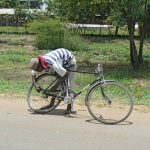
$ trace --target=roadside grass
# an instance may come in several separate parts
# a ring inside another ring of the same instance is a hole
[[[17,27],[13,26],[2,26],[4,27],[1,26],[0,28],[0,32],[5,33],[18,33],[27,32],[27,28],[26,30],[25,25],[24,27],[20,27],[16,26]]]
[[[80,71],[87,71],[94,72],[97,64],[100,60],[104,66],[104,74],[106,79],[110,79],[119,81],[127,86],[131,92],[133,96],[135,105],[141,105],[150,106],[150,50],[149,52],[150,46],[150,42],[148,39],[145,43],[143,54],[145,62],[140,70],[133,70],[130,64],[129,51],[129,44],[127,39],[113,39],[101,37],[101,38],[90,40],[86,40],[90,46],[88,51],[83,51],[73,52],[76,57],[79,66],[78,69]],[[31,82],[31,78],[30,71],[28,67],[28,63],[32,57],[36,57],[38,54],[47,52],[47,50],[38,50],[34,45],[35,39],[35,35],[16,35],[10,34],[12,35],[1,34],[0,41],[1,41],[0,45],[0,93],[4,93],[11,94],[13,93],[18,94],[26,94],[29,86]],[[78,90],[94,80],[97,76],[87,74],[77,73],[76,76],[76,90]],[[78,99],[79,103],[84,104],[84,99],[86,92]],[[97,56],[93,55],[93,52],[100,53],[103,55],[101,61]]]

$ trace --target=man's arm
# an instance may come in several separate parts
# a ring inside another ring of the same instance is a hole
[[[62,65],[56,62],[50,67],[56,72],[56,73],[62,77],[63,77],[67,74],[67,70],[66,69],[62,67]]]

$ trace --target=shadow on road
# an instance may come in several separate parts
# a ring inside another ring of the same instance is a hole
[[[105,124],[97,121],[98,120],[92,119],[87,120],[85,121],[91,123],[96,124]],[[129,121],[128,121],[124,121],[122,122],[114,125],[130,125],[134,123]],[[110,124],[106,124],[104,125],[108,125]]]
[[[29,109],[28,112],[29,110],[31,114],[34,115],[50,115],[63,116],[69,116],[65,114],[66,110],[64,109],[56,109],[48,113],[44,114],[40,114],[33,112]],[[88,118],[89,116],[85,114],[81,114],[80,111],[75,111],[75,113],[71,113],[70,116],[72,118]]]
[[[92,118],[93,119],[88,119],[86,118],[90,118],[89,117],[89,116],[85,114],[81,114],[80,111],[76,111],[78,112],[75,114],[71,114],[70,116],[66,115],[65,116],[65,111],[67,110],[63,109],[56,109],[50,112],[45,114],[41,114],[35,113],[30,110],[27,111],[30,111],[32,115],[51,115],[62,116],[70,118],[79,118],[79,119],[83,118],[87,120],[84,121],[87,122],[94,124],[102,124],[106,125],[106,124],[99,122],[96,120]],[[122,122],[114,125],[131,125],[134,123],[129,121],[128,121],[124,121]],[[91,115],[90,117],[91,118]]]

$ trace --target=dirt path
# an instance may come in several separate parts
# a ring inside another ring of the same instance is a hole
[[[79,112],[71,118],[66,117],[65,118],[63,114],[65,107],[57,110],[49,114],[44,115],[40,115],[34,114],[28,111],[28,107],[26,102],[25,97],[15,96],[6,96],[1,94],[0,99],[0,149],[5,150],[68,150],[128,150],[149,150],[150,144],[150,112],[146,113],[134,110],[131,116],[124,122],[119,125],[105,125],[98,122],[92,119],[85,106],[79,106],[75,105],[75,109]]]
[[[26,101],[26,97],[24,96],[11,96],[0,94],[0,99],[1,105],[5,105],[7,108],[8,112],[12,113],[14,112],[19,113],[29,113],[28,110],[29,108]],[[147,108],[143,106],[134,106],[134,110],[131,115],[127,120],[133,122],[137,124],[141,124],[150,125],[150,109]],[[74,106],[78,113],[77,113],[76,117],[78,116],[80,119],[80,116],[86,116],[90,117],[90,115],[86,107],[84,106],[74,105],[76,106]],[[56,109],[56,111],[51,113],[52,114],[58,115],[62,115],[63,111],[65,110],[66,106],[62,107],[61,108],[61,109],[58,108],[58,112]],[[4,109],[5,109],[5,107],[1,108]],[[12,109],[12,112],[11,111]]]

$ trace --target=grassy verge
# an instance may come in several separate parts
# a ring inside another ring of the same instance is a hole
[[[0,27],[0,33],[26,33],[27,32],[27,28],[25,27],[21,27],[15,26],[17,27],[13,26],[3,26],[5,27]]]
[[[127,86],[130,90],[134,98],[135,105],[143,105],[150,106],[150,53],[149,48],[150,50],[150,45],[148,39],[145,43],[143,54],[145,62],[139,71],[134,71],[130,65],[129,50],[129,45],[126,39],[110,39],[102,37],[104,38],[93,39],[87,41],[90,47],[88,51],[74,52],[79,66],[78,70],[84,71],[89,71],[94,72],[96,65],[100,60],[94,56],[92,52],[95,52],[103,54],[103,58],[101,61],[104,66],[104,73],[106,79],[113,79],[119,81]],[[47,51],[34,50],[36,49],[34,46],[35,39],[34,35],[16,35],[10,34],[12,35],[1,34],[0,41],[1,41],[0,45],[0,73],[1,71],[0,80],[0,93],[6,93],[10,94],[13,93],[22,94],[26,94],[29,86],[31,82],[30,70],[28,68],[28,64],[31,58],[36,56],[40,53],[44,53]],[[80,87],[81,88],[95,79],[95,76],[86,74],[77,73],[76,78],[77,91]],[[80,98],[83,103],[85,94]]]

